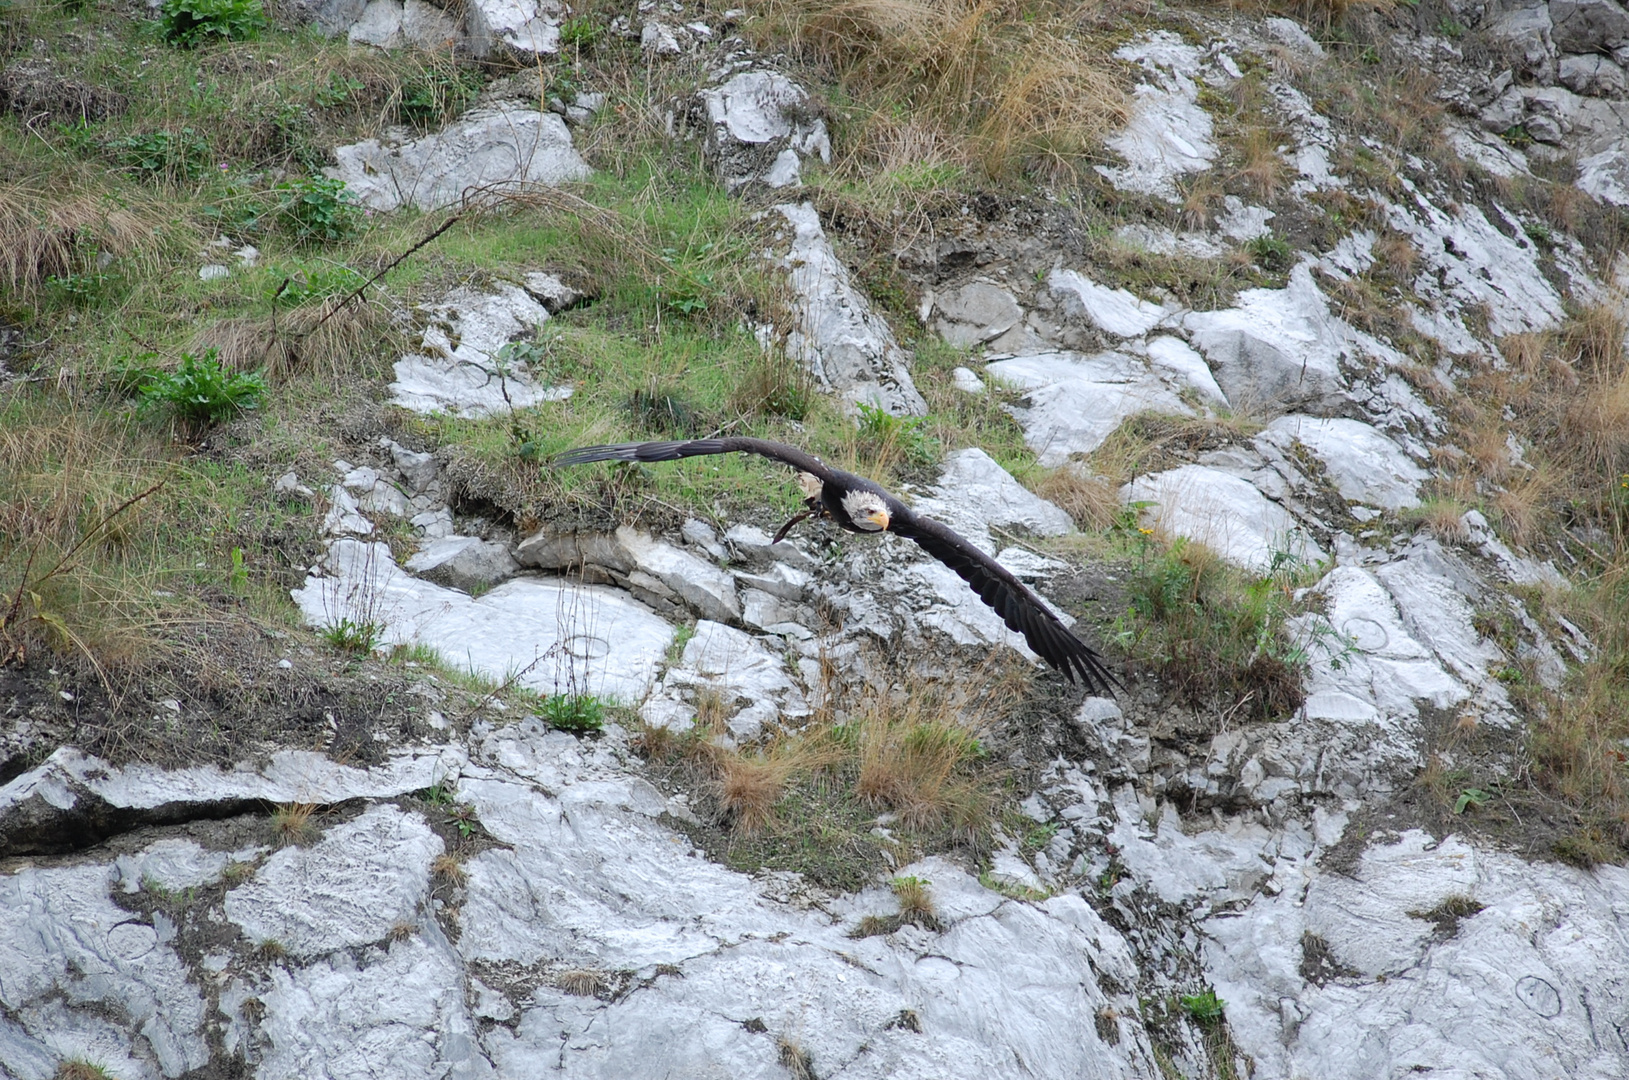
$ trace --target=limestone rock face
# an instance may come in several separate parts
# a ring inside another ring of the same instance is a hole
[[[807,92],[783,74],[763,69],[737,73],[720,85],[700,91],[698,98],[705,125],[704,154],[721,182],[732,193],[754,184],[773,189],[799,185],[802,161],[813,155],[829,163],[832,149],[824,121],[811,111]]]
[[[387,143],[375,138],[335,149],[338,166],[327,172],[346,184],[348,192],[373,210],[388,211],[407,204],[426,211],[452,205],[490,185],[521,184],[553,184],[586,178],[591,172],[575,150],[564,120],[559,116],[510,103],[475,109],[440,131],[411,141]]]
[[[780,263],[786,270],[793,295],[793,326],[783,343],[788,355],[804,365],[820,387],[852,403],[875,406],[897,415],[923,415],[928,409],[910,376],[907,359],[886,322],[875,314],[828,243],[813,205],[780,204],[773,209],[791,228]]]

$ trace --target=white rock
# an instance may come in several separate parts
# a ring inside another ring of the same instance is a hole
[[[155,1080],[204,1068],[212,1057],[205,1036],[206,1005],[187,968],[171,944],[160,941],[155,926],[115,904],[109,895],[109,866],[89,864],[43,869],[24,865],[0,879],[0,996],[7,1010],[0,1024],[0,1066],[9,1076],[51,1078],[63,1057],[99,1061],[127,1076]]]
[[[1069,351],[1017,357],[988,364],[986,372],[1026,392],[1025,406],[1013,412],[1024,429],[1026,442],[1044,466],[1053,467],[1063,464],[1071,455],[1095,450],[1125,418],[1147,410],[1173,415],[1193,415],[1191,411],[1142,360],[1119,352],[1106,352],[1088,356]]]
[[[477,588],[489,587],[514,576],[520,567],[506,545],[470,536],[455,536],[436,538],[407,560],[406,569],[428,580],[467,592]]]
[[[1203,356],[1179,338],[1160,334],[1148,340],[1146,344],[1148,357],[1153,366],[1170,374],[1177,383],[1191,388],[1210,404],[1228,408],[1229,404]]]
[[[641,31],[641,47],[643,51],[656,55],[678,55],[682,49],[673,29],[665,24],[657,21],[646,21]]]
[[[534,331],[549,319],[548,311],[523,289],[507,282],[494,282],[485,292],[458,286],[438,302],[419,308],[427,320],[419,354],[408,354],[393,365],[392,401],[417,412],[447,412],[466,417],[493,415],[571,396],[571,388],[538,386],[524,361],[502,359],[503,345]]]
[[[982,449],[969,448],[947,455],[934,493],[915,502],[916,511],[945,522],[984,551],[993,554],[997,547],[989,529],[1017,530],[1039,536],[1060,536],[1074,531],[1073,521],[1065,511],[1027,490]]]
[[[1141,35],[1115,52],[1116,58],[1138,63],[1155,81],[1139,83],[1135,89],[1131,116],[1125,129],[1105,141],[1127,162],[1123,167],[1097,167],[1118,188],[1176,200],[1175,179],[1186,173],[1208,171],[1219,153],[1213,138],[1212,119],[1198,103],[1197,77],[1202,50],[1184,44],[1176,34],[1168,31],[1155,31]]]
[[[1419,506],[1419,486],[1431,475],[1412,460],[1397,444],[1370,425],[1357,420],[1290,415],[1274,420],[1258,438],[1284,449],[1298,441],[1322,461],[1343,498],[1350,501],[1394,511]]]
[[[207,282],[221,280],[227,278],[231,275],[230,268],[222,264],[206,264],[199,269],[198,274],[200,280]]]
[[[1490,223],[1477,206],[1467,201],[1456,204],[1452,215],[1440,209],[1416,192],[1409,205],[1390,204],[1387,216],[1392,227],[1413,237],[1423,268],[1414,281],[1414,294],[1453,315],[1471,307],[1485,310],[1490,334],[1497,338],[1515,333],[1543,331],[1558,326],[1564,316],[1561,298],[1538,266],[1539,248],[1525,234],[1517,218],[1502,210],[1515,236],[1508,236]],[[1583,162],[1580,184],[1588,174],[1588,164]]]
[[[1322,59],[1324,55],[1323,49],[1301,25],[1287,18],[1275,17],[1264,20],[1263,25],[1273,38],[1312,59]]]
[[[1109,333],[1124,338],[1143,336],[1172,317],[1177,310],[1141,300],[1126,290],[1112,290],[1094,283],[1074,270],[1056,269],[1048,275],[1047,282],[1053,292],[1077,300],[1092,324]]]
[[[1336,407],[1344,399],[1340,358],[1357,353],[1360,340],[1342,321],[1332,315],[1307,266],[1302,265],[1293,270],[1286,290],[1254,289],[1239,293],[1235,308],[1220,311],[1188,313],[1183,320],[1195,346],[1204,354],[1222,391],[1234,408],[1258,416],[1300,408],[1324,410]]]
[[[224,912],[255,945],[274,940],[294,957],[306,957],[384,940],[398,923],[417,924],[429,890],[430,864],[444,849],[441,841],[418,814],[406,814],[390,804],[379,804],[354,819],[330,828],[319,842],[309,847],[288,846],[271,855],[250,881],[226,893]]]
[[[475,57],[483,59],[504,46],[520,61],[532,60],[558,51],[560,22],[563,12],[561,5],[551,0],[468,0],[466,27],[469,49]]]
[[[138,893],[148,882],[174,892],[219,881],[228,864],[234,860],[233,855],[222,851],[207,851],[191,840],[175,837],[158,839],[136,853],[118,856],[115,862],[122,891],[127,894]],[[247,861],[265,849],[247,849],[237,861]]]
[[[1250,483],[1214,468],[1198,465],[1184,465],[1168,471],[1140,477],[1121,488],[1121,500],[1128,505],[1140,502],[1152,503],[1142,511],[1145,519],[1155,528],[1171,536],[1181,536],[1206,545],[1228,561],[1262,574],[1272,569],[1275,556],[1284,553],[1310,564],[1326,559],[1325,553],[1311,540],[1287,511],[1269,500]]]
[[[784,340],[787,354],[805,365],[821,387],[853,403],[877,406],[897,415],[924,415],[928,408],[912,382],[906,358],[885,321],[876,315],[832,250],[812,204],[782,204],[774,208],[794,229],[790,244],[779,264],[787,270],[794,301],[794,324]]]
[[[1347,1080],[1417,1071],[1469,1077],[1618,1076],[1629,1070],[1629,1053],[1619,1040],[1591,1037],[1595,1017],[1624,1008],[1616,974],[1629,962],[1612,897],[1629,887],[1629,875],[1620,867],[1602,867],[1593,873],[1474,848],[1454,836],[1438,841],[1415,829],[1365,852],[1353,875],[1304,868],[1310,880],[1306,889],[1260,898],[1242,911],[1206,921],[1205,963],[1240,1049],[1252,1057],[1259,1077],[1315,1076]],[[1317,985],[1302,976],[1307,938],[1309,934],[1335,963],[1359,973]],[[1480,908],[1459,918],[1450,936],[1438,939],[1424,917],[1457,895]]]
[[[1243,243],[1271,233],[1267,222],[1276,216],[1273,212],[1261,207],[1249,206],[1236,196],[1225,196],[1224,203],[1225,211],[1217,220],[1218,231],[1223,235],[1237,242]]]
[[[522,284],[526,291],[551,314],[567,309],[587,298],[587,294],[565,282],[557,275],[541,271],[529,271],[523,275]],[[580,95],[579,100],[585,95]]]
[[[468,190],[496,184],[555,184],[588,178],[590,170],[572,146],[571,136],[561,117],[511,103],[472,110],[440,131],[409,142],[388,146],[375,139],[336,148],[337,167],[326,171],[330,176],[345,182],[348,192],[373,210],[388,211],[407,205],[427,211],[459,203]]]
[[[958,366],[952,370],[952,380],[955,387],[963,392],[976,395],[984,393],[986,389],[984,382],[969,368]]]
[[[708,122],[703,154],[728,191],[735,192],[756,181],[774,189],[799,184],[802,160],[812,154],[829,163],[831,151],[829,137],[823,120],[810,109],[807,91],[780,72],[751,70],[736,74],[718,86],[701,90],[698,96]]]
[[[331,576],[310,578],[293,596],[310,624],[324,627],[344,618],[382,623],[384,644],[421,644],[434,648],[445,662],[503,681],[521,671],[516,683],[542,693],[581,692],[632,703],[644,697],[673,636],[673,627],[620,590],[533,579],[511,579],[476,599],[411,577],[395,565],[385,545],[342,540],[333,544],[325,564]]]
[[[739,738],[755,738],[764,724],[784,715],[803,716],[810,712],[801,690],[787,672],[783,657],[771,651],[771,643],[780,644],[777,640],[758,637],[706,619],[698,621],[695,634],[686,645],[678,667],[669,671],[667,684],[692,687],[703,684],[719,688],[734,698],[745,699],[748,704],[733,715],[729,722],[732,733]]]

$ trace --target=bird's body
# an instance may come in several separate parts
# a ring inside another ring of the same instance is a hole
[[[809,517],[824,519],[851,533],[874,534],[887,530],[909,539],[957,573],[1040,656],[1072,682],[1079,678],[1088,689],[1108,693],[1117,681],[1104,666],[1097,653],[1074,636],[1040,598],[999,563],[941,522],[918,514],[873,481],[832,467],[795,447],[747,437],[623,444],[574,449],[554,458],[555,467],[601,461],[660,462],[695,456],[740,452],[757,454],[797,469],[807,509],[786,523],[775,537],[777,543],[793,525]]]

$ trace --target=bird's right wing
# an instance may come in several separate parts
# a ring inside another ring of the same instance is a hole
[[[1078,680],[1091,692],[1111,695],[1119,680],[1107,669],[1098,653],[1077,638],[1038,597],[1010,571],[945,524],[914,513],[895,517],[888,530],[911,540],[966,581],[983,602],[994,610],[1010,629],[1021,634],[1031,649],[1072,683]]]
[[[831,475],[831,470],[817,458],[793,447],[773,441],[741,437],[730,438],[617,444],[574,449],[555,456],[550,463],[556,467],[576,465],[602,461],[661,462],[689,457],[741,452],[756,454],[825,479]]]

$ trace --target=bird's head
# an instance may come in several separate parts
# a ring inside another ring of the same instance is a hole
[[[843,508],[857,529],[868,532],[886,530],[890,523],[890,514],[885,501],[879,494],[867,491],[854,491],[843,496],[842,500]]]

